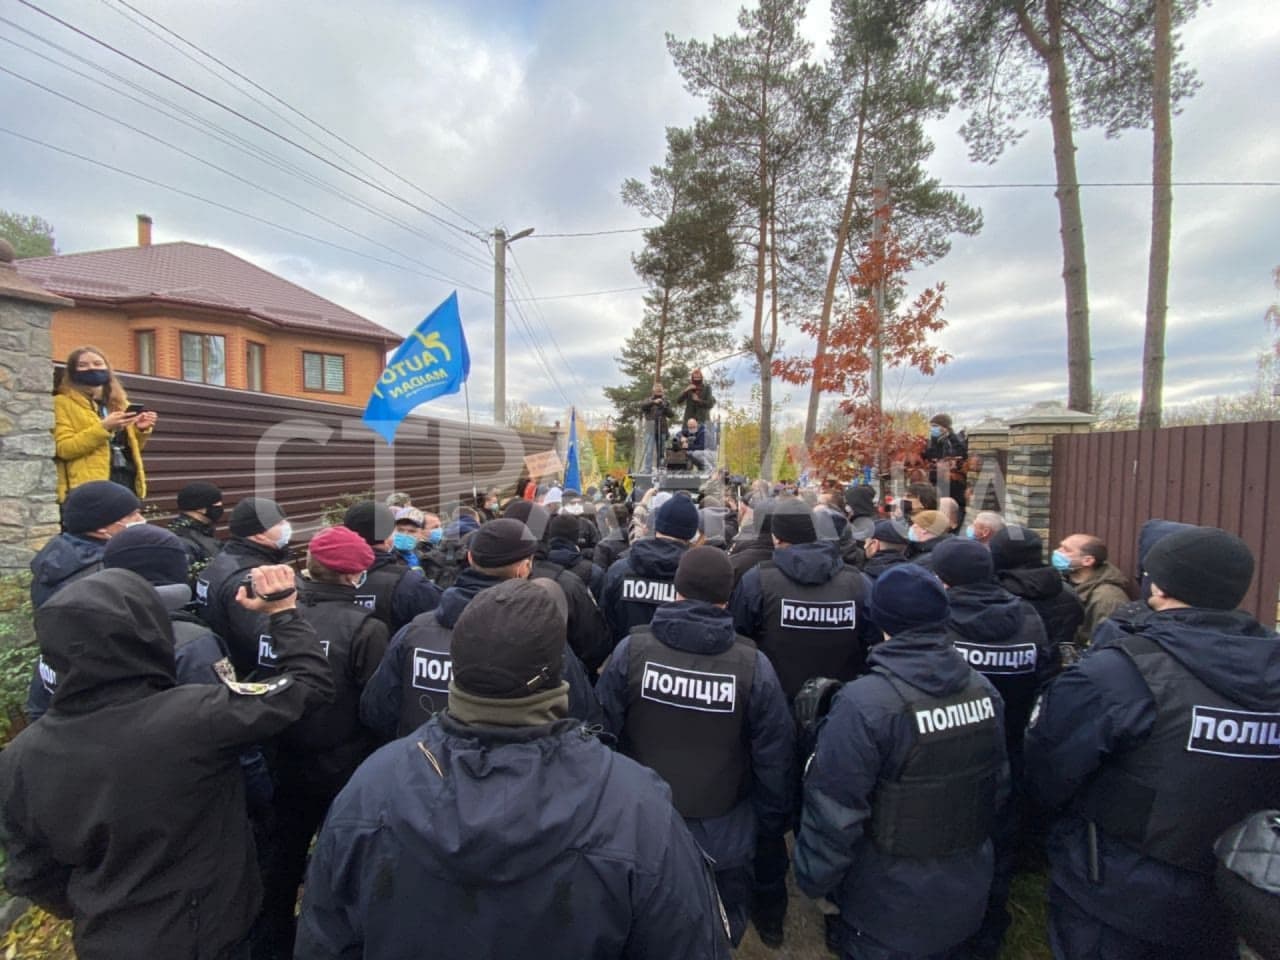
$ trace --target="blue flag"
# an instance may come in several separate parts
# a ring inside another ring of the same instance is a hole
[[[566,457],[566,464],[563,485],[564,489],[572,489],[581,493],[581,484],[578,457],[578,444],[576,426],[576,408],[571,408],[571,420]]]
[[[467,379],[470,368],[470,357],[460,319],[456,290],[423,320],[397,350],[375,383],[362,420],[392,445],[398,427],[408,413],[421,404],[441,396],[456,393]]]

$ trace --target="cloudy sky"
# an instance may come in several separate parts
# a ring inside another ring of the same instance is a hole
[[[39,8],[387,188],[380,193],[55,22],[19,0],[0,2],[0,66],[131,125],[135,131],[0,71],[0,126],[223,205],[218,207],[0,132],[0,208],[41,215],[54,224],[62,253],[131,245],[139,211],[155,218],[155,243],[184,240],[224,247],[403,334],[456,288],[473,357],[471,400],[477,417],[492,413],[492,230],[537,229],[510,249],[508,399],[528,401],[558,418],[570,404],[605,415],[602,387],[618,381],[614,355],[643,309],[629,258],[641,239],[642,220],[619,201],[620,182],[662,160],[665,126],[690,123],[702,107],[685,92],[665,50],[664,33],[705,39],[733,30],[737,4],[659,0],[638,4],[566,0],[295,2],[121,0],[31,0]],[[983,208],[985,229],[919,275],[918,283],[947,282],[949,327],[941,342],[956,358],[933,379],[889,377],[889,396],[912,406],[956,411],[961,421],[1065,397],[1065,333],[1057,211],[1052,189],[978,186],[1050,181],[1053,169],[1047,122],[1032,121],[1027,136],[993,167],[968,163],[956,115],[933,126],[937,149],[929,171]],[[1251,387],[1257,354],[1269,340],[1262,313],[1276,297],[1270,273],[1280,262],[1280,188],[1276,187],[1183,186],[1176,189],[1165,402],[1177,403]],[[1274,91],[1280,88],[1280,22],[1269,0],[1218,0],[1184,31],[1185,53],[1204,85],[1175,122],[1175,181],[1275,181],[1280,173]],[[1136,393],[1139,386],[1149,230],[1150,189],[1095,187],[1084,191],[1096,390]],[[1150,135],[1138,130],[1114,141],[1084,130],[1078,134],[1079,176],[1084,183],[1150,179]],[[398,180],[259,92],[252,100],[207,61],[193,62],[162,39],[193,53],[139,13],[193,42],[402,176]],[[815,0],[804,32],[822,47],[830,18],[825,5]],[[745,403],[753,376],[745,359],[724,363]],[[791,387],[780,417],[803,417],[804,392]],[[218,139],[173,117],[211,120],[226,130]],[[164,96],[166,117],[124,97]],[[216,170],[159,142],[171,143],[243,179]],[[440,402],[433,413],[461,412],[461,403]],[[792,331],[787,345],[803,351],[803,337]]]

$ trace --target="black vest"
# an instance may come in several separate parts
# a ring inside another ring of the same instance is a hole
[[[403,577],[409,574],[412,568],[403,562],[396,560],[376,567],[370,571],[364,584],[356,590],[355,604],[371,611],[374,616],[388,626],[389,629],[394,629],[392,610],[392,599]]]
[[[199,573],[195,582],[194,608],[197,614],[229,647],[238,676],[246,676],[253,668],[253,661],[234,637],[229,613],[230,605],[237,602],[235,598],[240,584],[247,573],[256,567],[281,562],[272,558],[263,549],[255,549],[253,545],[232,542]]]
[[[949,626],[947,633],[955,648],[973,669],[985,676],[1001,695],[1005,706],[1006,742],[1016,749],[1023,743],[1026,726],[1038,692],[1041,650],[1034,641],[1025,639],[1028,632],[1025,628],[1028,619],[1037,630],[1041,625],[1038,613],[1024,601],[1021,624],[1017,633],[995,643],[977,643],[966,639]]]
[[[901,768],[894,778],[879,780],[872,803],[870,836],[885,855],[918,859],[941,858],[975,850],[989,839],[996,815],[995,802],[1002,761],[1000,747],[1004,737],[996,718],[995,695],[972,673],[969,684],[959,693],[939,698],[928,695],[879,666],[873,671],[884,678],[901,698],[914,741]]]
[[[400,636],[404,661],[401,665],[401,693],[397,736],[404,736],[412,732],[447,706],[449,684],[452,677],[451,647],[452,631],[442,625],[433,611],[418,616],[404,628]]]
[[[675,602],[676,594],[673,577],[668,579],[644,577],[631,570],[621,579],[620,606],[623,613],[623,635],[630,633],[637,627],[649,625],[658,606]]]
[[[296,612],[315,629],[317,641],[328,660],[335,684],[335,696],[333,702],[313,706],[280,737],[281,750],[290,753],[295,761],[315,760],[316,779],[337,779],[344,782],[374,746],[372,736],[359,721],[358,712],[361,689],[356,682],[352,665],[354,641],[372,614],[368,609],[353,603],[349,591],[335,589],[326,584],[304,584],[300,582],[301,593]],[[259,641],[257,677],[271,677],[278,674],[279,668],[271,638],[265,635]]]
[[[646,626],[631,632],[629,653],[628,706],[622,746],[628,755],[659,773],[671,787],[674,806],[683,817],[704,818],[725,815],[747,794],[751,771],[746,719],[754,675],[756,651],[753,642],[739,636],[723,654],[703,655],[675,649],[659,641]]]
[[[1136,848],[1149,857],[1205,875],[1214,871],[1213,839],[1252,811],[1273,806],[1280,791],[1280,712],[1267,713],[1244,710],[1206,685],[1155,642],[1142,636],[1126,636],[1114,644],[1131,658],[1155,698],[1156,718],[1150,736],[1133,750],[1110,755],[1081,796],[1077,809],[1110,836]]]
[[[866,655],[865,628],[861,623],[867,599],[863,579],[856,569],[846,566],[826,583],[815,585],[796,583],[779,570],[771,560],[757,565],[761,587],[764,626],[757,640],[760,650],[769,657],[790,703],[807,679],[819,676],[848,681],[865,672]]]

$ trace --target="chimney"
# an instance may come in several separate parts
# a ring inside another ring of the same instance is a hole
[[[149,215],[143,214],[137,214],[137,245],[140,247],[149,247],[152,242],[152,219]]]

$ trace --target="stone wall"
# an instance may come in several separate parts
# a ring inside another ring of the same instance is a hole
[[[1088,433],[1092,430],[1093,415],[1070,410],[1055,402],[1035,404],[1027,413],[1010,419],[1007,460],[1005,517],[1009,522],[1018,523],[1037,531],[1045,542],[1046,549],[1052,549],[1049,539],[1054,437],[1064,433]]]
[[[26,572],[34,552],[59,531],[53,439],[52,382],[50,323],[54,309],[67,306],[70,302],[51,294],[19,276],[12,266],[13,252],[8,243],[0,239],[0,576]]]

